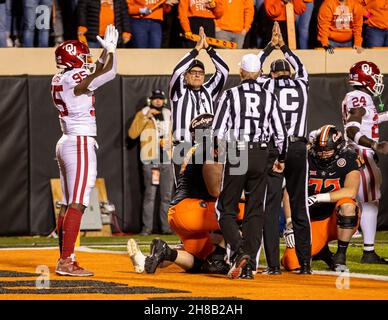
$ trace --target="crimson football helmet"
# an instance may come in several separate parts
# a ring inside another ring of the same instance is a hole
[[[365,61],[361,61],[356,63],[350,68],[349,75],[349,84],[353,86],[359,86],[364,87],[371,93],[375,96],[381,95],[383,91],[384,87],[383,80],[383,76],[380,72],[379,68],[373,62]]]
[[[59,45],[56,50],[55,53],[57,68],[61,69],[82,68],[88,69],[93,68],[94,64],[92,61],[92,56],[89,49],[87,45],[77,40],[67,40]]]

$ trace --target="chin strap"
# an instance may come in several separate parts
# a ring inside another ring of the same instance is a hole
[[[383,102],[382,103],[381,95],[378,96],[378,97],[380,104],[379,102],[379,107],[380,111],[383,111],[385,106]]]

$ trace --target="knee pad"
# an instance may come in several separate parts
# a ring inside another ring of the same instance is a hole
[[[358,222],[358,210],[356,207],[356,214],[353,216],[344,216],[337,212],[337,224],[340,228],[345,229],[352,229],[357,226]]]

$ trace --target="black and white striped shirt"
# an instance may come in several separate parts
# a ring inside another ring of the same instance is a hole
[[[256,142],[268,142],[274,133],[275,142],[280,152],[279,159],[284,160],[287,149],[287,133],[281,116],[280,111],[276,97],[267,90],[263,89],[256,80],[251,79],[242,81],[240,85],[225,91],[219,102],[213,123],[213,128],[214,134],[219,140]]]
[[[172,113],[172,117],[173,135],[174,141],[186,141],[191,142],[191,136],[189,131],[189,127],[191,120],[200,114],[207,113],[214,114],[215,110],[214,105],[227,80],[229,69],[227,65],[222,58],[218,55],[214,49],[211,48],[207,51],[215,66],[216,70],[215,74],[197,91],[193,90],[186,85],[184,76],[189,66],[198,54],[198,50],[194,49],[185,55],[175,68],[169,86],[169,94]]]
[[[280,108],[282,111],[282,116],[289,136],[306,137],[307,133],[307,113],[308,91],[309,87],[308,82],[308,75],[306,69],[301,61],[286,45],[281,48],[285,56],[285,57],[295,70],[295,79],[287,78],[268,79],[264,82],[263,86],[275,95],[278,99]],[[259,58],[261,61],[261,65],[263,65],[264,61],[271,51],[271,46],[269,50],[266,49],[259,53]]]

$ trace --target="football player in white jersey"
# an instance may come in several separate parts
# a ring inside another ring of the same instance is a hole
[[[63,198],[60,212],[57,223],[57,232],[59,237],[60,257],[55,272],[60,275],[81,276],[92,276],[93,273],[79,266],[75,259],[74,246],[79,232],[82,215],[89,202],[90,192],[94,186],[97,174],[97,166],[95,148],[97,144],[95,139],[97,132],[94,105],[94,90],[116,77],[116,57],[115,52],[119,33],[113,25],[109,25],[106,29],[104,39],[96,37],[104,49],[96,64],[91,63],[91,56],[88,46],[76,40],[65,41],[56,48],[55,55],[57,67],[62,70],[53,77],[51,85],[51,91],[54,104],[58,110],[60,123],[63,134],[56,145],[56,156],[60,171],[60,175]]]
[[[384,112],[378,113],[373,100],[374,97],[380,97],[384,89],[383,80],[383,76],[376,64],[366,61],[361,61],[356,63],[351,67],[349,77],[349,84],[356,89],[346,94],[342,104],[342,111],[346,134],[349,145],[354,148],[357,153],[364,161],[366,165],[364,169],[361,169],[361,181],[358,196],[362,204],[361,227],[363,235],[364,247],[363,255],[361,259],[361,263],[367,263],[386,264],[388,261],[378,256],[374,250],[374,246],[377,223],[378,207],[380,196],[380,188],[382,180],[381,173],[375,161],[376,154],[388,154],[388,142],[384,141],[379,142],[379,124],[388,120],[388,112]]]

